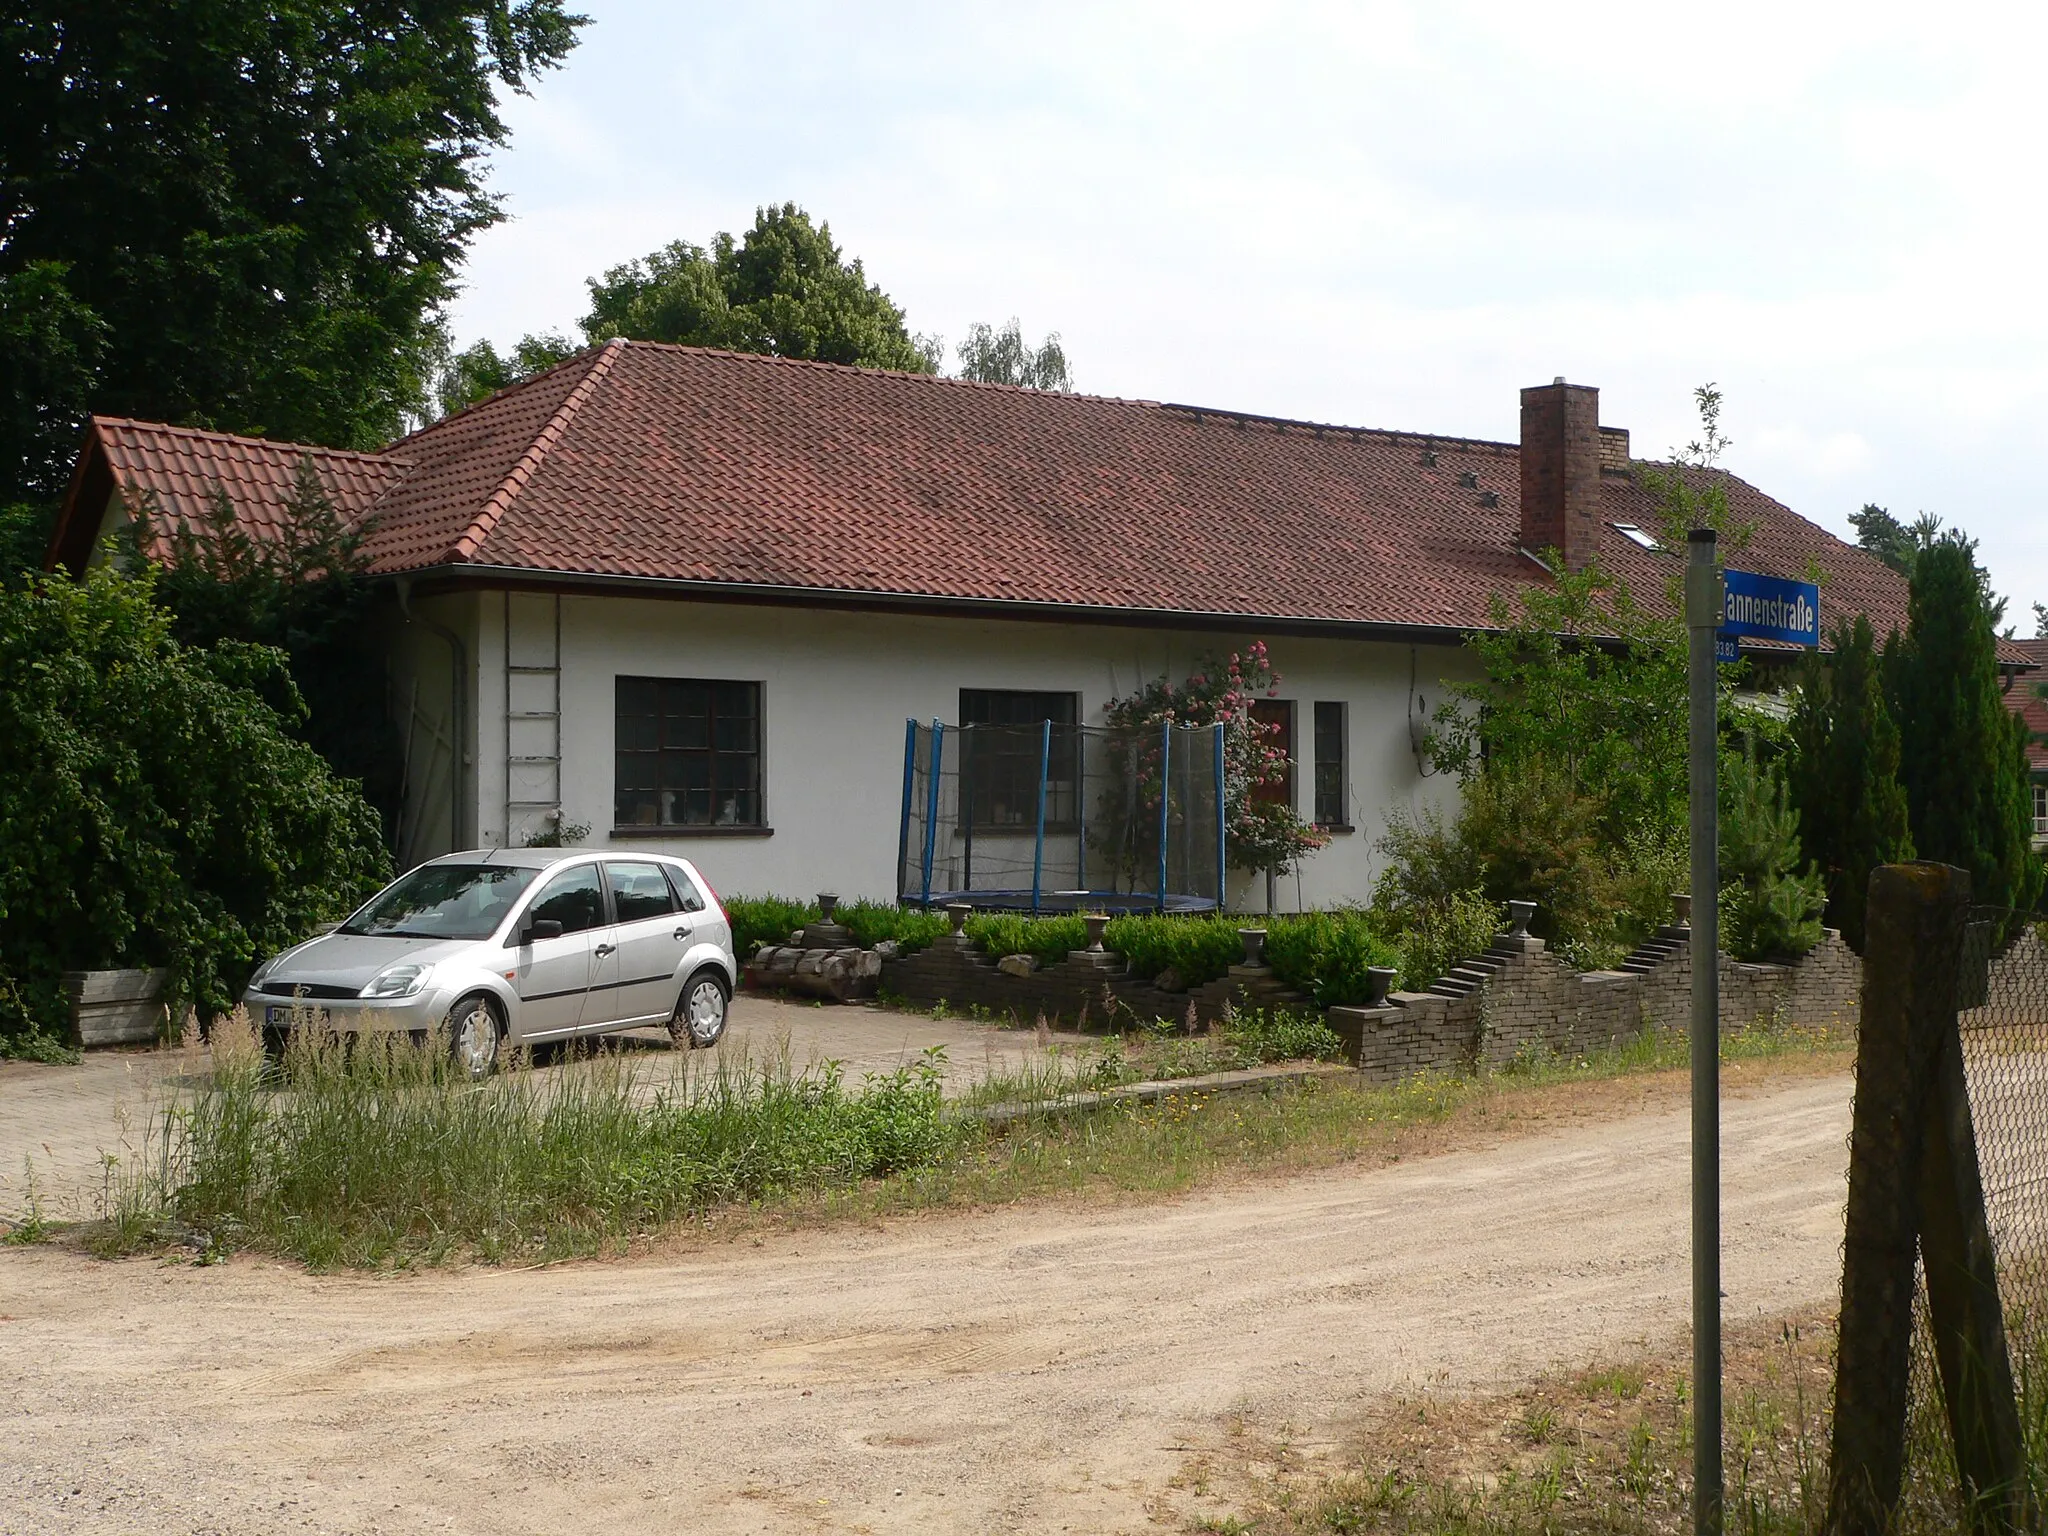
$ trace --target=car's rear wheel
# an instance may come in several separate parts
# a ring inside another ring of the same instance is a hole
[[[502,1047],[503,1025],[494,1005],[484,996],[472,996],[457,1003],[448,1016],[449,1049],[457,1070],[472,1080],[480,1081],[496,1071]]]
[[[689,1049],[707,1048],[716,1044],[725,1031],[728,1019],[730,995],[726,983],[716,972],[708,969],[697,972],[686,982],[669,1025],[672,1040],[679,1046]]]

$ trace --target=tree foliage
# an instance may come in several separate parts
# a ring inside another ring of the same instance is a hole
[[[1968,869],[1979,903],[2030,910],[2043,885],[2043,867],[2031,848],[2031,802],[2024,721],[2005,708],[1996,652],[1996,607],[1975,558],[1975,543],[1952,529],[1935,537],[1919,552],[1913,568],[1907,632],[1886,648],[1885,673],[1889,703],[1902,733],[1899,776],[1905,792],[1913,845],[1920,856]]]
[[[557,332],[524,335],[507,354],[501,355],[488,340],[479,341],[463,351],[447,355],[435,369],[432,401],[438,416],[445,417],[481,401],[569,358],[579,350],[578,344]]]
[[[1739,752],[1723,752],[1719,769],[1721,946],[1739,959],[1754,960],[1793,958],[1811,949],[1820,937],[1820,919],[1826,892],[1823,877],[1803,856],[1798,813],[1791,806],[1783,772],[1777,764],[1760,762],[1752,744]]]
[[[151,499],[143,498],[132,507],[129,557],[139,563],[160,526],[172,553],[151,584],[155,600],[170,614],[173,637],[187,647],[212,647],[228,641],[274,648],[287,658],[287,670],[267,680],[265,697],[294,735],[313,747],[342,778],[355,781],[383,818],[387,835],[394,830],[402,791],[399,743],[385,696],[373,618],[378,596],[370,584],[363,546],[369,525],[348,526],[336,511],[309,457],[301,459],[293,492],[281,507],[275,536],[251,537],[224,487],[214,487],[207,527],[165,526]]]
[[[1867,889],[1871,871],[1881,864],[1911,859],[1914,853],[1906,796],[1898,777],[1901,745],[1898,727],[1886,702],[1873,632],[1866,616],[1837,622],[1830,639],[1831,657],[1812,651],[1806,660],[1789,729],[1793,753],[1789,775],[1790,803],[1797,811],[1801,843],[1826,881],[1828,916],[1854,950],[1863,953]]]
[[[974,323],[958,346],[959,377],[970,381],[1070,393],[1074,387],[1059,333],[1050,333],[1035,350],[1024,340],[1020,320],[1013,316],[1001,330],[986,323]]]
[[[303,938],[312,926],[343,911],[389,872],[375,817],[350,784],[337,780],[269,699],[299,708],[281,652],[230,641],[209,649],[182,647],[152,595],[150,576],[127,579],[103,564],[79,584],[59,578],[0,585],[0,1013],[0,1033],[58,1032],[64,1024],[63,970],[166,965],[175,995],[210,1013],[229,1006],[257,958]]]
[[[1491,630],[1468,635],[1467,645],[1485,669],[1482,681],[1448,685],[1449,698],[1435,713],[1428,749],[1435,767],[1473,781],[1483,765],[1498,772],[1554,775],[1590,800],[1601,833],[1618,843],[1633,827],[1681,822],[1687,800],[1686,660],[1682,633],[1677,624],[1638,607],[1626,587],[1592,563],[1579,572],[1564,571],[1551,586],[1524,588],[1515,605],[1496,593],[1490,603]]]
[[[1264,642],[1254,641],[1244,652],[1203,658],[1186,682],[1175,683],[1163,675],[1126,697],[1105,705],[1105,723],[1122,737],[1115,750],[1134,754],[1138,785],[1137,830],[1156,825],[1160,788],[1158,730],[1165,724],[1203,727],[1224,725],[1226,850],[1229,863],[1240,870],[1286,872],[1300,859],[1325,845],[1328,836],[1303,821],[1271,791],[1287,782],[1291,764],[1277,738],[1281,727],[1254,719],[1252,705],[1258,698],[1275,696],[1281,678],[1271,667]],[[1095,818],[1105,853],[1134,843],[1111,819]],[[1156,830],[1150,848],[1156,861]]]
[[[176,0],[171,4],[18,0],[0,29],[0,437],[0,504],[46,505],[63,490],[85,410],[362,448],[384,441],[423,392],[424,368],[453,269],[476,234],[501,216],[481,182],[481,157],[507,137],[496,100],[568,54],[581,21],[556,0],[401,0],[371,8],[338,0]]]
[[[721,231],[707,248],[678,240],[640,260],[614,267],[589,283],[591,307],[581,326],[592,343],[618,336],[873,367],[935,373],[940,359],[940,344],[908,333],[903,312],[878,287],[868,282],[860,259],[847,260],[825,224],[817,224],[794,203],[758,209],[755,222],[742,238]]]

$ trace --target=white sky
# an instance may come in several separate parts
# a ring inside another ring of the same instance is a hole
[[[1501,4],[816,6],[581,0],[594,19],[566,66],[506,105],[514,136],[491,176],[512,218],[477,242],[454,317],[458,341],[576,328],[589,275],[667,243],[749,226],[756,204],[794,200],[822,219],[921,331],[957,340],[970,322],[1020,316],[1028,337],[1059,330],[1083,390],[1354,424],[1514,439],[1518,387],[1562,376],[1602,387],[1603,421],[1632,429],[1638,455],[1662,456],[1694,435],[1691,388],[1711,379],[1726,393],[1727,466],[1838,533],[1864,501],[1939,514],[1974,534],[2023,634],[2048,590],[2048,530],[2034,465],[2048,389],[2042,65],[2048,9],[2016,4]]]

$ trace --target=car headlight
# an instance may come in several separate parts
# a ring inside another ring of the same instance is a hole
[[[271,957],[260,964],[251,975],[248,984],[248,989],[253,990],[260,986],[277,967],[282,954]]]
[[[403,963],[390,966],[378,974],[359,995],[368,998],[397,998],[414,996],[426,986],[431,970],[431,966],[414,963]]]

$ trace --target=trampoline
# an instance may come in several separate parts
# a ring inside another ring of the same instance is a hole
[[[1225,888],[1224,726],[1161,726],[1126,730],[1061,724],[956,726],[907,720],[897,888],[899,903],[926,908],[963,902],[983,910],[1025,912],[1206,912],[1220,910]]]

